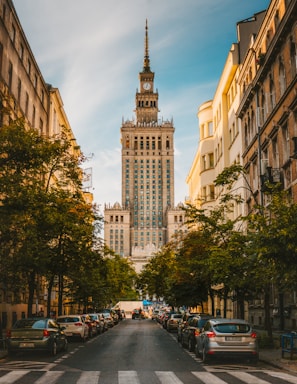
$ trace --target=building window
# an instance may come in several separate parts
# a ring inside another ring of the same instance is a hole
[[[34,105],[33,104],[32,117],[32,126],[34,129],[35,125],[35,121],[36,113],[36,109]]]
[[[31,63],[29,59],[28,58],[27,65],[27,72],[30,77],[31,71]]]
[[[271,76],[270,79],[270,87],[269,85],[270,93],[270,102],[271,110],[273,110],[276,104],[276,100],[275,89],[274,82]]]
[[[279,66],[279,76],[280,92],[280,96],[281,96],[285,93],[286,87],[286,77],[285,68],[283,63],[280,59]]]
[[[291,39],[290,48],[290,55],[291,67],[292,77],[294,78],[297,72],[297,50],[296,45],[291,36],[290,41]]]
[[[8,77],[8,86],[11,90],[12,84],[13,70],[13,66],[11,62],[9,62]]]
[[[20,104],[21,98],[21,93],[22,83],[20,77],[18,80],[18,88],[17,93],[18,91],[18,97],[17,95],[18,99],[18,103]]]
[[[21,61],[23,61],[24,53],[24,46],[21,44],[20,43],[19,50],[19,54]]]
[[[28,92],[26,92],[25,107],[25,114],[28,115],[29,101],[29,96]]]
[[[16,29],[14,25],[12,25],[11,34],[11,39],[13,43],[15,43],[16,31]]]

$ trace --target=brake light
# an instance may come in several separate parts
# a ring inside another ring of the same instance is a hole
[[[197,328],[194,332],[194,335],[197,336],[201,333],[200,332]]]
[[[257,336],[256,332],[252,332],[251,335],[252,338],[257,338]]]
[[[80,322],[77,322],[73,324],[76,326],[80,326],[84,325]]]
[[[43,330],[43,336],[45,337],[49,337],[50,336],[50,332],[47,330]]]
[[[206,334],[208,338],[212,338],[216,336],[215,332],[211,331],[207,332]]]
[[[11,338],[11,330],[7,330],[6,332],[6,336],[7,338]]]

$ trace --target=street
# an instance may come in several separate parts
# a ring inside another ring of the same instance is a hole
[[[127,319],[106,332],[84,343],[74,341],[69,343],[68,351],[53,357],[45,353],[19,353],[12,357],[6,357],[0,361],[0,383],[13,384],[63,384],[151,384],[222,384],[226,383],[233,384],[253,383],[258,384],[272,383],[274,384],[297,383],[297,377],[264,365],[260,362],[256,367],[241,361],[225,361],[223,365],[218,362],[211,364],[205,365],[192,353],[181,347],[177,342],[176,333],[170,333],[165,330],[157,323],[151,320],[137,320]]]

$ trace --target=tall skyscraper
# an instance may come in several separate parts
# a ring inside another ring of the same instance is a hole
[[[117,203],[112,206],[105,205],[104,216],[105,220],[104,231],[105,243],[119,255],[130,258],[138,272],[142,267],[158,249],[168,242],[173,233],[182,228],[184,220],[184,212],[178,207],[174,209],[174,128],[172,120],[163,120],[158,117],[158,92],[154,85],[154,73],[150,68],[148,26],[146,21],[145,32],[143,69],[139,74],[139,88],[136,93],[135,102],[135,119],[122,121],[121,132],[122,158],[122,204]]]

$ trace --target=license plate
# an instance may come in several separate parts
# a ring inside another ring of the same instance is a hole
[[[66,336],[72,336],[72,333],[70,332],[64,332]]]
[[[234,337],[230,336],[232,337],[225,337],[225,340],[228,341],[241,341],[241,337]]]
[[[19,344],[20,348],[34,348],[34,343],[33,343],[24,342]]]

